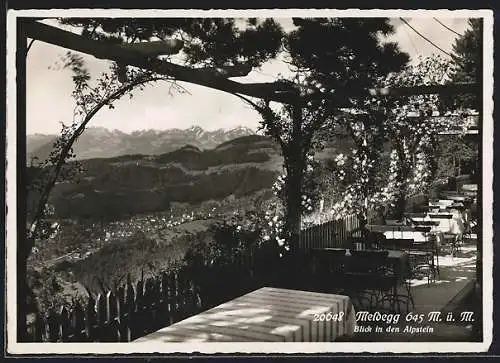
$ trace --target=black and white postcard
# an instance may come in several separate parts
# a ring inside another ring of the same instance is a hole
[[[492,342],[493,258],[493,13],[488,10],[154,10],[9,10],[7,13],[7,107],[6,252],[7,352],[14,354],[225,353],[418,353],[485,352]]]

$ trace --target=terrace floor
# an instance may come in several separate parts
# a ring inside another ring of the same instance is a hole
[[[472,321],[461,321],[461,312],[473,311],[476,318],[481,302],[474,296],[476,260],[477,253],[476,246],[476,238],[465,241],[460,251],[454,256],[445,253],[439,256],[440,274],[436,280],[428,284],[426,279],[418,280],[412,280],[412,293],[415,305],[409,312],[414,315],[424,314],[423,322],[419,323],[406,320],[407,313],[402,312],[398,324],[390,324],[395,330],[387,331],[387,324],[377,324],[383,328],[384,332],[358,333],[355,339],[361,341],[474,341]],[[442,322],[428,322],[429,312],[441,312]],[[423,327],[428,327],[427,331],[404,332],[407,326],[416,328]],[[446,321],[446,318],[451,311],[454,321]],[[374,324],[378,323],[364,323],[358,322],[358,325]]]

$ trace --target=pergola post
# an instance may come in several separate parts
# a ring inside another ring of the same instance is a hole
[[[26,274],[27,268],[27,246],[25,226],[26,226],[26,206],[18,206],[16,211],[18,224],[17,243],[16,253],[17,255],[17,321],[17,341],[22,342],[27,341],[27,312],[28,308],[27,299],[29,290],[27,284]],[[17,95],[16,99],[17,125],[16,141],[18,145],[24,145],[26,136],[26,65],[27,39],[24,26],[26,20],[22,18],[17,18],[17,30],[16,37],[17,41],[16,60],[16,79]],[[17,149],[17,201],[24,200],[25,192],[25,167],[26,163],[25,150]]]

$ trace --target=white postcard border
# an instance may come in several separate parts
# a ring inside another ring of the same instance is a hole
[[[493,12],[488,10],[369,10],[349,9],[345,10],[319,9],[201,10],[196,9],[174,10],[145,9],[140,10],[104,9],[53,9],[47,10],[32,9],[28,10],[9,10],[7,14],[7,108],[6,131],[7,156],[6,171],[6,204],[9,211],[6,215],[6,295],[7,309],[5,329],[8,354],[65,354],[69,355],[100,354],[166,353],[336,353],[450,353],[485,352],[492,343],[493,319],[493,139]],[[482,139],[483,151],[482,159],[483,217],[482,223],[484,244],[483,253],[483,342],[476,343],[460,342],[441,343],[399,342],[384,343],[380,342],[346,343],[340,342],[322,343],[169,343],[162,346],[142,343],[16,343],[16,235],[17,231],[16,204],[17,185],[16,138],[16,21],[17,17],[109,17],[111,13],[115,17],[204,17],[208,16],[241,17],[284,17],[301,16],[314,17],[337,16],[371,17],[376,16],[392,17],[396,16],[417,17],[446,16],[455,17],[482,17],[484,21],[484,87]]]

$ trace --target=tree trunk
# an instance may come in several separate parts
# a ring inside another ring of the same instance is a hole
[[[290,251],[293,255],[296,251],[299,243],[301,224],[301,204],[302,188],[304,169],[305,165],[304,136],[302,132],[302,110],[300,106],[294,106],[292,110],[292,130],[291,141],[288,145],[287,155],[285,165],[287,172],[286,203],[286,230],[289,235]]]
[[[403,219],[406,208],[406,202],[407,202],[406,198],[406,194],[403,190],[403,192],[399,193],[395,205],[395,215],[396,219],[401,220]]]
[[[366,243],[368,235],[367,231],[365,228],[368,223],[367,216],[367,214],[363,213],[358,213],[357,216],[359,222],[359,226],[361,239],[364,243]],[[351,233],[351,239],[352,237],[352,231]]]
[[[290,240],[290,248],[292,253],[295,252],[299,244],[301,224],[301,202],[302,176],[300,171],[294,166],[292,166],[287,173],[287,188],[286,197],[287,201],[286,206],[286,231],[288,232]]]
[[[300,241],[302,188],[305,163],[305,149],[303,144],[304,140],[302,132],[302,112],[301,107],[297,106],[293,108],[292,117],[292,129],[291,140],[283,152],[285,159],[285,167],[287,173],[285,191],[285,224],[284,226],[285,234],[290,250],[286,257],[285,266],[285,277],[288,282],[294,283],[298,278],[300,271],[300,262],[298,254],[298,249]]]
[[[301,264],[299,250],[301,223],[301,201],[302,173],[298,169],[298,165],[293,164],[288,168],[287,175],[286,199],[285,212],[285,237],[290,249],[285,255],[283,275],[282,282],[286,288],[300,288]]]
[[[400,163],[400,172],[398,176],[398,180],[403,186],[398,193],[397,198],[395,205],[395,211],[394,215],[398,220],[402,220],[405,212],[406,206],[406,202],[407,186],[406,179],[409,175],[410,169],[406,162],[404,150],[404,147],[401,143],[396,149],[398,154],[398,158]]]

